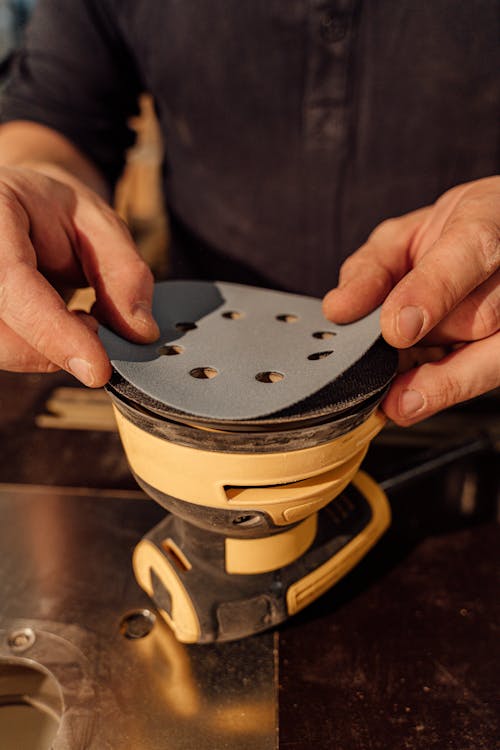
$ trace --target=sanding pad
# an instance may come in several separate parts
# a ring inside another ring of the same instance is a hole
[[[341,326],[328,322],[322,314],[321,301],[314,298],[229,283],[196,281],[168,281],[155,284],[153,313],[161,332],[159,340],[149,345],[135,345],[101,326],[99,333],[115,371],[134,389],[147,398],[181,413],[212,420],[254,420],[293,410],[294,406],[332,388],[380,339],[379,310],[350,325]],[[395,357],[389,353],[389,379],[384,373],[385,386],[395,372]]]

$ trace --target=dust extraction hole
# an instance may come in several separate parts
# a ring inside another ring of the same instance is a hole
[[[173,356],[181,354],[184,352],[184,347],[177,345],[164,345],[160,347],[157,350],[160,355]]]
[[[255,377],[257,381],[264,383],[275,383],[283,380],[284,376],[282,373],[274,371],[265,371],[258,373]]]
[[[298,316],[294,314],[281,314],[276,316],[276,320],[287,323],[294,323],[298,321]]]
[[[223,313],[222,312],[222,317],[226,319],[235,320],[241,319],[244,317],[244,313],[240,311],[228,311]]]
[[[182,332],[187,332],[193,330],[197,328],[196,324],[192,322],[177,322],[174,327],[177,331]]]
[[[329,356],[333,353],[333,350],[326,350],[328,351],[316,352],[308,356],[308,360],[314,361],[317,360],[323,359]]]
[[[198,367],[191,370],[189,374],[193,377],[197,379],[211,379],[217,376],[219,372],[215,368],[211,367]]]
[[[328,339],[333,337],[337,334],[336,333],[332,331],[319,331],[312,334],[314,338],[323,340]]]

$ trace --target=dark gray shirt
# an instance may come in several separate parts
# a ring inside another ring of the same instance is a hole
[[[500,88],[499,3],[495,0],[112,0],[40,0],[26,42],[15,63],[12,80],[1,105],[2,119],[24,118],[44,123],[64,133],[97,163],[111,182],[117,178],[130,137],[126,123],[140,91],[147,90],[154,95],[166,147],[164,178],[166,198],[172,218],[172,275],[211,277],[262,284],[320,295],[334,284],[340,262],[360,244],[379,221],[433,202],[448,187],[497,172]]]

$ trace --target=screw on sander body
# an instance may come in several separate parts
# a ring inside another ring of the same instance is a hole
[[[23,628],[10,632],[8,639],[8,644],[10,649],[18,653],[23,652],[30,648],[35,643],[36,637],[34,631],[30,628]]]
[[[149,609],[140,609],[127,613],[122,619],[120,626],[120,633],[126,638],[132,640],[140,639],[146,637],[151,631],[155,624],[156,616]]]

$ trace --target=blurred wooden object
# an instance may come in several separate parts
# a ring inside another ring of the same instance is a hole
[[[131,126],[137,135],[136,143],[128,153],[127,162],[123,175],[117,186],[115,198],[115,208],[128,225],[143,257],[153,270],[156,278],[165,278],[167,270],[168,225],[164,204],[161,181],[161,164],[163,156],[163,149],[160,130],[151,96],[144,94],[140,100],[140,114],[131,121]]]
[[[161,166],[163,155],[163,149],[160,130],[151,95],[143,94],[139,102],[140,113],[129,122],[137,136],[135,144],[128,153],[124,172],[116,187],[115,200],[115,208],[127,224],[141,254],[152,270],[156,279],[166,278],[168,267],[167,251],[169,239],[168,222],[165,210],[161,181]],[[96,298],[92,289],[82,289],[75,292],[69,304],[69,308],[89,311]]]
[[[116,424],[110,399],[102,389],[96,390],[73,387],[58,387],[53,390],[49,398],[44,405],[46,412],[36,415],[35,422],[37,427],[46,428],[109,431],[116,431]]]

